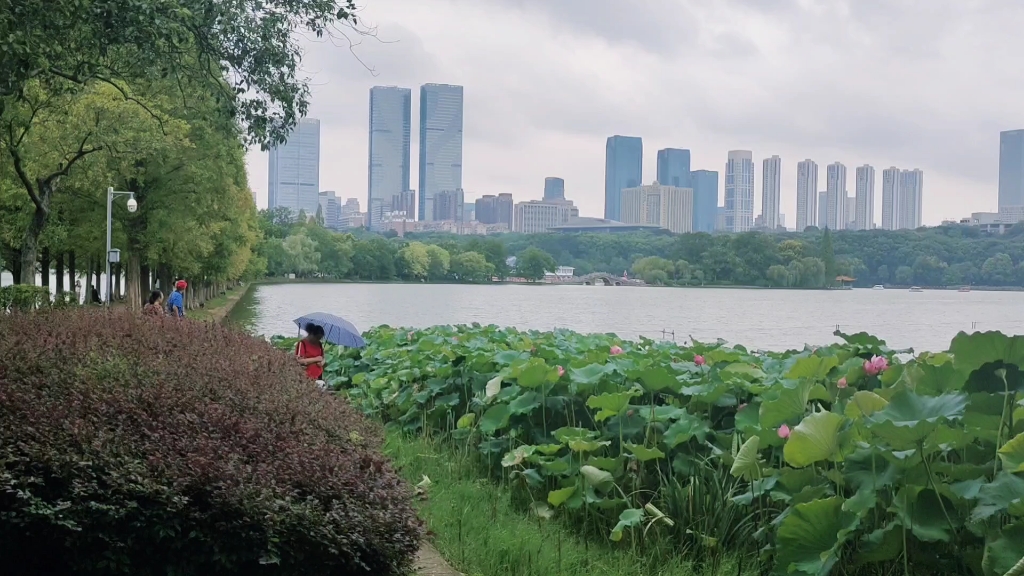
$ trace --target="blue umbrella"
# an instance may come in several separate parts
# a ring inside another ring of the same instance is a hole
[[[321,326],[325,332],[325,340],[332,344],[353,348],[361,348],[365,346],[365,342],[357,328],[353,324],[342,318],[331,314],[317,312],[308,314],[294,320],[299,329],[304,328],[307,323],[311,323]]]

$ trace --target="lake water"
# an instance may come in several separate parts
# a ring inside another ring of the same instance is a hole
[[[891,347],[938,351],[946,349],[957,331],[998,330],[1013,334],[1024,334],[1024,292],[983,292],[880,290],[865,289],[826,291],[747,289],[523,285],[483,285],[307,283],[256,285],[231,314],[234,320],[254,333],[265,335],[297,333],[293,319],[315,310],[344,316],[362,330],[381,324],[415,327],[476,322],[529,329],[567,328],[582,332],[611,332],[632,340],[640,336],[678,341],[723,339],[752,348],[781,350],[835,341],[832,335],[837,326],[845,332],[867,331],[884,339]]]

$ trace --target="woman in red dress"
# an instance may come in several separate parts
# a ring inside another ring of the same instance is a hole
[[[325,334],[323,327],[310,323],[304,327],[307,336],[299,341],[296,348],[296,356],[299,364],[306,367],[306,373],[309,378],[313,380],[318,381],[322,379],[323,373],[324,353],[322,340]]]

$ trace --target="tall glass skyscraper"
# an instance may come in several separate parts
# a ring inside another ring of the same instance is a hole
[[[545,177],[543,198],[545,201],[556,200],[565,200],[565,184],[564,179],[556,177]]]
[[[798,163],[797,168],[797,203],[796,230],[801,233],[806,227],[819,225],[818,218],[818,166],[813,160],[807,159]]]
[[[681,188],[691,188],[691,157],[690,150],[667,148],[657,151],[657,181],[663,185]]]
[[[718,213],[719,183],[719,175],[717,171],[698,170],[690,172],[691,185],[693,192],[693,232],[714,232]]]
[[[618,221],[620,216],[621,191],[626,188],[634,188],[640,186],[642,182],[642,169],[643,147],[641,138],[616,135],[607,139],[606,148],[605,199],[604,218],[611,220]]]
[[[377,86],[370,89],[369,126],[369,162],[368,177],[367,226],[369,230],[379,230],[384,213],[398,208],[392,206],[394,196],[404,198],[403,194],[410,190],[411,110],[411,89],[391,86]]]
[[[1000,132],[999,180],[998,185],[998,209],[1009,207],[1024,206],[1024,130],[1013,130]]]
[[[754,168],[751,151],[743,150],[728,151],[728,156],[725,174],[725,230],[731,232],[744,232],[750,230],[753,225],[754,184]]]
[[[296,126],[284,144],[272,147],[269,152],[268,204],[270,208],[285,207],[297,218],[301,211],[308,217],[315,216],[319,203],[320,121],[312,118],[304,118],[299,120]]]
[[[419,220],[432,220],[434,211],[433,197],[438,191],[462,191],[463,127],[463,86],[436,84],[424,84],[420,90],[419,149]]]

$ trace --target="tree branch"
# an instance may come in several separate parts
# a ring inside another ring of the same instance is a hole
[[[163,118],[153,110],[149,106],[133,96],[125,89],[111,78],[97,74],[93,74],[88,77],[82,77],[71,73],[67,73],[55,68],[50,68],[48,72],[68,81],[84,85],[91,80],[102,82],[111,86],[119,92],[125,100],[133,103],[139,106],[149,114],[152,118],[156,120],[163,135],[167,135],[164,125]]]
[[[92,134],[88,133],[82,140],[77,151],[73,154],[59,170],[51,174],[41,182],[50,187],[57,179],[67,175],[74,164],[86,156],[95,152],[103,150],[104,146],[95,146],[85,147],[86,143]]]
[[[23,184],[31,199],[36,208],[44,212],[48,212],[48,208],[44,206],[40,198],[36,192],[31,180],[25,171],[22,159],[17,147],[7,147],[12,158],[15,170],[20,180]]]

